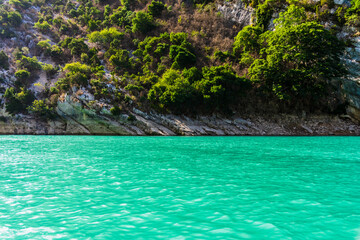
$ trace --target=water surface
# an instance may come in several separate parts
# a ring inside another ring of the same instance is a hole
[[[194,239],[360,239],[360,138],[354,137],[98,137],[76,136],[0,136],[0,239]]]

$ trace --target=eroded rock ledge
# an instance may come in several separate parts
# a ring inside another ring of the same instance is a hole
[[[134,109],[126,114],[115,117],[108,113],[104,112],[100,114],[85,108],[81,103],[72,101],[65,101],[58,104],[57,112],[59,117],[54,120],[40,120],[29,116],[19,115],[12,117],[3,118],[0,122],[0,134],[71,135],[132,135],[136,136],[155,135],[172,136],[176,135],[193,136],[212,135],[210,136],[259,135],[352,135],[360,135],[360,125],[354,122],[347,116],[312,115],[304,116],[289,115],[257,116],[256,115],[227,117],[212,115],[214,116],[200,116],[193,118],[185,116],[167,115],[155,113],[145,113],[139,110]],[[127,119],[130,113],[137,119],[132,121]]]

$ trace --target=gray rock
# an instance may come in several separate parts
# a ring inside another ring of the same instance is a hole
[[[224,2],[223,4],[219,4],[218,6],[218,10],[222,13],[224,17],[230,19],[243,25],[244,26],[251,24],[251,19],[253,12],[254,14],[254,9],[250,7],[246,7],[244,3],[240,0],[238,0],[238,1],[234,3],[228,2]]]

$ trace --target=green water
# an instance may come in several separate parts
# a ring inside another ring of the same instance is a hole
[[[236,239],[360,239],[360,138],[352,137],[109,137],[47,136],[0,136],[0,239]]]

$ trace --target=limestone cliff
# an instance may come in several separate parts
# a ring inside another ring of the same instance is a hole
[[[125,114],[115,117],[105,111],[100,114],[88,109],[76,96],[66,96],[63,102],[58,103],[57,112],[60,117],[55,120],[43,120],[21,115],[14,117],[3,118],[0,122],[0,134],[28,134],[73,135],[131,135],[135,136],[154,135],[171,136],[176,135],[191,136],[208,135],[212,136],[257,135],[282,135],[286,136],[295,135],[360,135],[360,126],[351,121],[347,116],[309,115],[310,116],[302,115],[301,116],[284,114],[273,116],[239,116],[227,117],[218,115],[190,117],[184,116],[157,114],[156,112],[146,113],[134,108],[130,113],[136,118],[129,120],[129,114]]]
[[[344,27],[337,37],[344,40],[349,40],[352,42],[352,46],[347,48],[343,60],[348,71],[348,75],[342,78],[332,82],[332,84],[338,88],[341,95],[348,103],[347,112],[352,119],[356,122],[360,122],[360,38],[358,35],[359,29],[352,27]],[[250,7],[248,7],[240,0],[233,2],[225,2],[218,6],[218,10],[227,18],[245,25],[250,25],[254,17],[254,10]],[[336,0],[333,7],[329,12],[336,12],[337,9],[345,5],[350,7],[350,1],[342,0]],[[278,12],[274,12],[269,27],[270,28],[274,27],[272,22],[279,14]],[[334,24],[331,22],[325,22],[324,25],[330,27]],[[352,36],[356,35],[356,37]]]
[[[157,113],[153,110],[143,111],[131,102],[135,99],[137,100],[145,96],[133,96],[129,94],[130,90],[123,87],[116,89],[113,83],[123,81],[118,77],[114,77],[102,59],[101,64],[104,68],[104,89],[108,92],[112,93],[116,91],[127,97],[128,107],[117,116],[110,113],[112,103],[105,98],[97,97],[91,91],[93,86],[73,87],[66,93],[61,93],[56,100],[55,117],[49,119],[23,114],[10,114],[5,111],[4,98],[2,97],[6,89],[15,85],[15,64],[14,49],[20,46],[26,46],[22,50],[29,57],[35,56],[43,64],[54,64],[52,58],[40,51],[37,45],[40,40],[49,40],[50,47],[56,45],[54,37],[38,30],[34,26],[41,8],[32,6],[23,13],[23,23],[20,28],[12,29],[15,35],[11,38],[0,41],[0,48],[10,57],[9,61],[13,63],[9,69],[0,69],[0,95],[2,108],[0,112],[0,134],[66,134],[89,135],[162,135],[166,136],[177,135],[316,135],[360,135],[360,39],[358,29],[346,27],[338,34],[338,38],[353,41],[352,45],[347,48],[343,60],[350,74],[330,82],[338,88],[339,93],[347,102],[347,115],[308,114],[301,112],[296,115],[284,114],[270,115],[234,113],[231,117],[219,114],[194,116],[189,116]],[[216,9],[222,17],[231,23],[237,23],[236,27],[242,27],[252,24],[255,20],[255,10],[240,0],[234,1],[225,1],[216,5]],[[55,85],[57,80],[66,74],[58,73],[51,75],[44,71],[40,71],[29,88],[38,97]],[[202,27],[200,31],[195,31],[191,33],[197,38],[207,41]],[[342,5],[350,3],[343,1],[335,1],[333,12]],[[279,16],[279,12],[274,12],[268,28],[274,28],[273,19]],[[105,55],[105,50],[101,49],[97,55]],[[93,47],[94,43],[85,40],[87,45]],[[187,23],[181,17],[175,21]],[[324,26],[331,26],[332,22],[325,22]],[[132,58],[134,51],[129,48]]]

